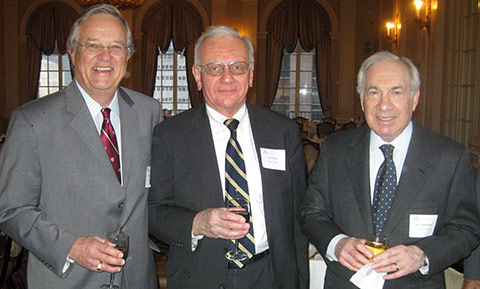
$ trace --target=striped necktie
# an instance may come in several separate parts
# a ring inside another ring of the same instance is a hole
[[[396,171],[395,165],[393,159],[393,154],[394,146],[385,144],[380,147],[384,155],[384,161],[380,167],[376,177],[373,207],[373,220],[375,232],[378,234],[382,232],[384,224],[386,220],[394,198],[397,184]]]
[[[120,163],[118,147],[115,132],[110,120],[110,108],[102,108],[101,112],[104,118],[102,126],[101,135],[101,139],[113,168],[118,178],[119,182],[121,182],[121,178]]]
[[[245,164],[243,154],[240,145],[237,140],[236,130],[239,124],[239,121],[235,119],[227,119],[224,123],[229,129],[231,131],[231,135],[227,145],[225,167],[225,200],[235,198],[242,198],[250,202]],[[251,213],[250,216],[249,223],[250,225],[250,229],[246,236],[238,240],[240,250],[244,251],[249,257],[243,261],[233,261],[236,266],[242,268],[247,261],[255,254],[255,247],[253,229]],[[235,247],[235,240],[231,240],[229,244],[229,249],[233,250]]]

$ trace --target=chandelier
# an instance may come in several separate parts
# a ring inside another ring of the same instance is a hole
[[[140,6],[144,4],[146,0],[76,0],[80,6],[84,7],[82,8],[87,8],[94,5],[101,4],[109,4],[114,6],[119,9],[123,10],[132,9]]]

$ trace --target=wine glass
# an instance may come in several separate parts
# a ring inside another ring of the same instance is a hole
[[[116,249],[120,250],[123,254],[123,259],[126,260],[128,255],[129,241],[129,235],[121,231],[115,231],[111,232],[107,232],[106,235],[106,239],[111,242],[115,244],[116,244]],[[119,289],[119,286],[113,285],[115,277],[115,273],[111,273],[110,278],[110,284],[105,284],[100,287],[102,289]]]
[[[243,216],[246,220],[248,222],[250,214],[250,203],[245,199],[239,198],[227,199],[227,210],[236,214]],[[236,238],[235,243],[235,249],[229,251],[224,254],[226,258],[231,261],[242,261],[248,258],[247,252],[244,252],[238,248],[239,241]]]
[[[373,256],[375,256],[383,252],[389,248],[389,235],[385,234],[368,234],[367,237],[365,245],[373,254]],[[373,258],[369,260],[373,262]]]

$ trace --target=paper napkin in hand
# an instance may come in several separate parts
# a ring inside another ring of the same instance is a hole
[[[374,270],[371,267],[373,263],[369,263],[364,265],[360,270],[351,277],[350,281],[354,284],[361,289],[382,289],[385,281],[382,277],[387,273],[378,273]]]

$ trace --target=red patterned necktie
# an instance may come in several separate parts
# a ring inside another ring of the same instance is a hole
[[[101,139],[105,147],[105,149],[110,160],[113,168],[118,178],[119,182],[121,182],[120,162],[119,158],[119,154],[117,142],[115,132],[110,120],[110,108],[102,108],[101,112],[102,112],[104,118],[102,126]]]

